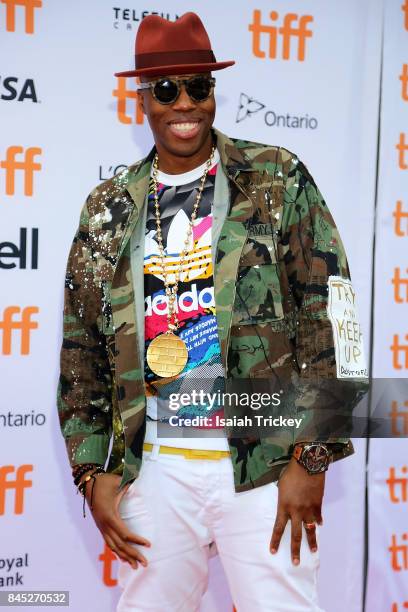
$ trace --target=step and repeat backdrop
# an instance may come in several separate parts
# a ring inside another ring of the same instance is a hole
[[[307,166],[332,210],[347,250],[367,355],[371,352],[371,308],[380,95],[382,91],[379,209],[377,219],[376,298],[374,360],[376,376],[404,376],[408,368],[408,336],[403,313],[407,300],[408,272],[403,254],[408,233],[408,201],[404,200],[408,161],[408,134],[404,133],[408,93],[408,2],[389,0],[384,8],[382,0],[335,1],[265,0],[216,4],[182,0],[149,2],[91,0],[87,2],[54,0],[0,0],[0,352],[1,382],[0,415],[0,589],[69,590],[71,610],[114,610],[119,594],[116,557],[105,545],[90,516],[83,520],[81,499],[72,483],[64,442],[61,436],[55,401],[61,339],[63,286],[66,260],[85,197],[95,186],[145,155],[153,144],[149,127],[136,102],[136,79],[115,78],[113,72],[133,68],[134,39],[140,22],[151,13],[173,20],[188,10],[196,11],[207,27],[217,60],[236,60],[236,66],[216,73],[217,127],[231,136],[284,146],[297,154]],[[363,610],[367,440],[355,439],[356,454],[330,467],[325,494],[319,589],[323,609],[332,612]],[[387,490],[387,478],[407,479],[402,447],[393,446],[385,463],[385,440],[370,443],[372,499],[370,559],[373,579],[369,584],[370,612],[396,612],[408,608],[403,587],[404,570],[408,570],[403,514],[407,497],[405,488],[398,505]],[[211,559],[210,585],[202,603],[202,612],[231,611],[233,606],[218,557]],[[389,589],[382,602],[377,594],[379,574],[387,574]]]
[[[376,222],[374,325],[373,373],[379,390],[373,395],[376,402],[381,397],[382,415],[389,418],[389,428],[394,438],[386,440],[374,439],[370,442],[368,470],[370,549],[368,580],[367,610],[385,610],[393,612],[408,610],[408,527],[407,523],[408,487],[407,437],[408,431],[408,395],[406,382],[408,370],[408,192],[408,2],[389,2],[384,7],[384,32],[378,185],[378,200]]]

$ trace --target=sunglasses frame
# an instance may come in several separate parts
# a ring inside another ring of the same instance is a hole
[[[154,99],[161,104],[165,105],[172,104],[177,100],[180,94],[181,88],[182,83],[185,87],[187,93],[192,100],[197,103],[203,102],[209,98],[212,94],[217,80],[213,77],[209,77],[198,75],[194,76],[189,78],[176,78],[162,77],[153,81],[138,84],[138,90],[150,89],[151,92]],[[207,97],[201,100],[197,100],[191,96],[187,89],[187,85],[192,81],[199,78],[202,78],[208,80],[211,86],[210,91]],[[154,91],[155,86],[163,80],[171,81],[172,83],[176,83],[177,87],[177,93],[176,97],[172,100],[168,102],[164,102],[158,99]]]

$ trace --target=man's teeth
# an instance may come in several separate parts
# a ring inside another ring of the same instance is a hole
[[[198,122],[193,122],[195,123],[173,123],[172,126],[176,129],[180,131],[189,131],[195,128],[198,124]]]

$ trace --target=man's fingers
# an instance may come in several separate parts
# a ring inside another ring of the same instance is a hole
[[[130,558],[133,562],[136,561],[140,562],[142,565],[146,567],[148,563],[146,559],[142,553],[136,548],[130,544],[127,544],[126,541],[121,538],[116,531],[111,528],[108,533],[113,541],[118,553]]]
[[[316,552],[318,547],[317,548],[316,531],[316,523],[314,519],[304,521],[304,525],[308,542],[310,549],[312,552]]]
[[[300,517],[292,514],[291,519],[291,551],[292,561],[294,565],[298,565],[300,562],[300,551],[302,536],[302,521]]]
[[[143,537],[139,535],[134,533],[128,529],[125,523],[118,514],[118,516],[113,516],[109,523],[109,527],[115,531],[120,538],[126,542],[128,541],[135,543],[139,545],[151,547],[150,541]]]
[[[123,562],[127,562],[135,569],[137,569],[137,562],[129,557],[125,555],[121,552],[119,550],[116,546],[113,540],[109,535],[105,534],[104,535],[104,539],[107,545]]]
[[[323,523],[323,519],[321,511],[321,507],[317,507],[314,509],[314,513],[315,519],[318,525],[322,525]]]
[[[271,539],[270,546],[270,553],[276,553],[277,551],[283,534],[288,520],[288,516],[282,512],[278,512],[275,522]]]
[[[136,544],[145,546],[150,547],[151,545],[150,541],[143,537],[134,533],[127,529],[121,528],[119,532],[118,530],[118,535],[125,541],[136,543]]]
[[[150,547],[151,545],[150,541],[143,537],[130,531],[118,513],[111,521],[110,525],[124,541],[134,542],[136,544]]]

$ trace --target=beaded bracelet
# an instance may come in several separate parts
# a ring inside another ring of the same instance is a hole
[[[91,479],[93,480],[91,494],[90,505],[91,511],[93,508],[93,495],[94,487],[96,479],[96,475],[101,473],[105,473],[103,466],[99,466],[90,474],[79,484],[77,488],[83,497],[83,517],[86,517],[85,511],[86,489],[86,485]]]
[[[75,468],[73,470],[74,483],[77,487],[80,480],[85,473],[98,467],[98,464],[93,464],[90,463],[86,464],[81,464]]]

